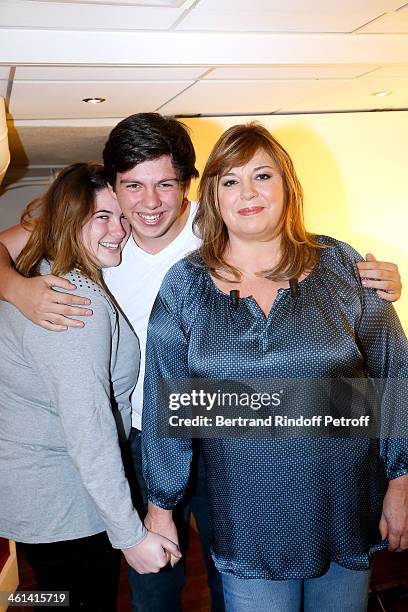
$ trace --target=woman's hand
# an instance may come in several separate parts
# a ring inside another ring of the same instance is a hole
[[[381,535],[383,539],[388,538],[389,546],[389,550],[399,552],[408,548],[408,474],[390,481],[383,503],[383,509],[379,527]]]
[[[55,331],[63,331],[70,327],[83,327],[84,323],[66,316],[85,316],[92,315],[92,310],[75,306],[74,304],[86,306],[90,303],[89,299],[66,293],[55,291],[51,287],[57,287],[67,290],[74,290],[76,287],[66,279],[51,275],[40,276],[29,278],[21,276],[14,272],[16,275],[13,279],[12,287],[6,297],[8,301],[15,305],[25,317],[34,323],[48,330]]]
[[[358,262],[357,265],[362,281],[363,286],[367,288],[376,288],[378,296],[390,302],[397,301],[401,296],[402,284],[398,268],[395,263],[377,261],[373,254],[369,253],[366,256],[366,261]]]
[[[122,550],[128,564],[136,571],[140,574],[153,573],[158,573],[160,569],[166,566],[168,562],[169,556],[179,559],[181,556],[177,545],[165,537],[156,533],[148,532],[147,536],[138,544],[130,548]]]
[[[151,532],[162,535],[173,543],[177,545],[177,551],[178,549],[178,536],[175,524],[172,518],[172,514],[171,510],[167,510],[160,508],[149,502],[148,505],[148,512],[144,520],[145,527]],[[173,567],[177,564],[181,557],[181,553],[178,557],[172,554],[168,556],[168,560]]]

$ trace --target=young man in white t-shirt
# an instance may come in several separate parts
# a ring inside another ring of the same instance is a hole
[[[191,178],[197,176],[194,148],[185,127],[174,119],[154,113],[131,115],[121,122],[112,130],[104,150],[104,160],[112,193],[132,225],[132,234],[123,252],[122,264],[105,272],[105,281],[139,337],[142,351],[141,369],[138,384],[132,398],[133,410],[131,444],[135,476],[146,508],[146,488],[141,469],[140,434],[143,391],[144,352],[148,319],[155,298],[164,275],[173,264],[198,246],[199,242],[192,232],[192,222],[196,206],[187,199]],[[10,271],[5,264],[7,256],[1,246],[2,241],[13,257],[20,251],[28,236],[21,235],[21,245],[11,231],[0,236],[0,275],[9,289],[0,291],[0,299],[9,299],[32,321],[54,331],[84,324],[65,316],[92,315],[92,310],[84,310],[73,304],[86,305],[85,300],[64,294],[64,304],[57,303],[55,292],[50,290],[51,285],[73,290],[67,281],[51,276],[38,279],[17,279],[15,271]],[[132,610],[141,612],[172,612],[180,609],[181,590],[184,583],[184,568],[182,562],[157,574],[140,575],[130,569],[129,577],[132,593]],[[200,462],[193,485],[197,487],[189,502],[199,528],[203,551],[208,573],[213,612],[223,610],[222,586],[219,575],[212,562],[208,542],[208,513],[203,466]],[[364,284],[380,290],[384,299],[395,300],[399,298],[401,287],[397,268],[392,264],[371,261],[360,264],[360,272],[369,280]],[[159,532],[176,541],[178,536],[171,533],[158,515],[156,524],[148,525],[149,529]],[[184,515],[184,531],[188,531],[187,511]],[[30,291],[27,299],[28,282]]]
[[[146,512],[147,506],[147,492],[142,473],[140,439],[143,398],[144,360],[148,319],[163,277],[171,266],[189,252],[197,248],[200,243],[191,230],[196,206],[187,199],[191,179],[199,175],[195,167],[195,151],[186,128],[179,121],[153,113],[132,115],[119,123],[112,131],[105,146],[103,156],[109,184],[132,228],[132,234],[124,249],[120,267],[108,269],[104,275],[107,285],[139,337],[141,349],[141,368],[137,386],[132,397],[132,425],[131,444],[133,464]],[[184,568],[182,562],[173,568],[163,571],[159,575],[141,576],[129,569],[129,579],[132,591],[133,610],[166,611],[180,610],[181,589],[184,583]],[[209,547],[208,507],[203,464],[199,462],[199,468],[192,476],[192,493],[189,504],[197,523],[208,574],[213,610],[224,610],[221,580],[212,560]],[[183,541],[188,535],[188,511],[180,512],[181,529],[180,544],[183,550]],[[177,541],[177,535],[169,532],[158,516],[157,523],[150,527],[155,531],[166,532],[169,538]]]

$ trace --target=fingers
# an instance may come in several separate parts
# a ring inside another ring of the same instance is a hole
[[[393,269],[386,267],[379,267],[379,262],[377,262],[376,267],[366,268],[359,265],[358,267],[360,275],[362,278],[378,280],[389,280],[395,282],[400,282],[400,276],[397,268]],[[385,264],[385,261],[383,265],[395,265],[393,264]],[[367,262],[359,262],[362,264]]]
[[[367,288],[376,289],[378,296],[387,301],[396,301],[400,298],[402,287],[400,275],[397,266],[390,262],[380,262],[376,261],[374,255],[369,253],[366,255],[367,261],[357,263],[358,268],[361,279],[362,285]]]
[[[390,527],[388,531],[388,544],[389,542],[388,550],[392,551],[396,551],[400,549],[400,545],[401,535],[399,531],[391,528]]]
[[[91,309],[79,306],[73,306],[65,302],[73,304],[77,302],[83,302],[85,306],[89,304],[90,300],[73,295],[63,294],[60,292],[52,291],[52,301],[42,307],[42,312],[38,311],[38,319],[33,321],[48,329],[54,331],[60,331],[70,328],[80,328],[84,327],[84,322],[70,317],[83,317],[90,316],[94,313]],[[65,300],[63,302],[57,301],[61,299]]]
[[[84,327],[84,323],[81,321],[72,319],[62,316],[57,315],[54,313],[50,313],[49,318],[45,319],[34,320],[35,323],[46,329],[53,331],[63,331],[69,328],[80,328]]]
[[[377,261],[376,257],[371,253],[367,253],[364,261],[356,263],[358,267],[364,269],[383,269],[395,271],[398,271],[398,266],[391,262],[387,262]]]
[[[72,294],[63,293],[61,292],[53,291],[51,298],[54,303],[66,305],[66,306],[70,307],[73,305],[87,306],[92,302],[87,298],[86,298]],[[84,314],[84,308],[76,308],[78,315]],[[68,312],[71,312],[70,308]]]
[[[388,523],[384,515],[385,514],[382,514],[379,525],[379,529],[382,539],[384,540],[387,538],[388,534]]]
[[[54,314],[65,316],[89,316],[93,314],[92,310],[88,308],[77,306],[71,306],[65,303],[55,301],[53,305]]]
[[[68,291],[76,289],[76,285],[75,285],[66,279],[53,275],[44,275],[42,278],[46,283],[49,287],[55,287],[62,288]]]
[[[29,318],[36,324],[46,329],[53,331],[63,331],[69,328],[82,328],[85,324],[81,320],[72,319],[61,314],[61,316],[55,312],[51,312],[47,313],[42,313],[38,316]],[[68,310],[65,310],[66,314],[70,314]],[[74,310],[80,310],[79,308]],[[92,314],[92,311],[89,312]]]
[[[401,283],[397,282],[389,281],[371,280],[364,278],[361,279],[362,285],[366,288],[371,288],[377,290],[377,295],[381,298],[391,302],[396,301],[400,298],[401,294]]]
[[[357,262],[357,266],[360,271],[376,271],[383,270],[388,272],[395,276],[399,275],[398,268],[395,263],[389,262],[382,262],[376,261],[374,262],[362,261]]]
[[[182,555],[181,554],[178,547],[175,543],[171,541],[166,538],[162,537],[162,546],[164,550],[169,552],[172,556],[178,559],[180,559]]]
[[[403,536],[401,537],[399,547],[396,552],[400,552],[407,549],[408,547],[408,533],[405,532]]]
[[[401,297],[401,293],[396,291],[395,292],[391,292],[387,291],[377,290],[377,295],[381,298],[387,301],[393,302],[396,301]]]
[[[180,560],[181,558],[181,554],[178,558],[172,555],[170,555],[170,563],[171,567],[175,567]]]
[[[168,564],[169,560],[168,555],[166,551],[163,547],[160,547],[157,551],[155,557],[154,562],[157,568],[156,572],[157,571],[161,571],[159,570],[164,567]]]
[[[67,326],[54,324],[48,321],[39,321],[38,324],[43,328],[50,331],[55,331],[59,332],[61,331],[65,331],[68,329]]]
[[[361,282],[363,286],[384,291],[392,291],[396,292],[400,289],[400,285],[398,282],[391,280],[369,279],[367,277],[363,277]]]
[[[55,292],[49,295],[54,303],[63,303],[67,305],[78,305],[85,306],[90,304],[91,302],[88,298],[68,293]],[[69,291],[75,290],[77,287],[66,279],[51,275],[41,277],[51,290],[54,286]],[[78,312],[79,315],[82,314]]]
[[[383,540],[388,539],[388,550],[395,552],[400,552],[408,548],[408,530],[401,528],[394,528],[390,526],[387,520],[383,514],[382,514],[379,526],[380,533]]]

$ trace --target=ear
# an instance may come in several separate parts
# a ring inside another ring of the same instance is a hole
[[[190,188],[191,184],[191,180],[189,180],[185,182],[183,186],[183,197],[184,199],[188,199],[188,195]]]

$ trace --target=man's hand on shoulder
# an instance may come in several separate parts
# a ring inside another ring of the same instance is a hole
[[[377,261],[373,254],[367,253],[365,261],[357,263],[358,270],[364,287],[376,289],[379,296],[385,300],[393,302],[398,300],[401,296],[402,285],[400,275],[396,263]]]
[[[92,310],[81,307],[90,305],[89,299],[65,292],[55,291],[53,286],[68,291],[76,290],[75,286],[66,279],[51,275],[47,275],[28,278],[16,274],[9,286],[7,300],[16,306],[24,316],[34,323],[50,331],[63,331],[70,327],[84,327],[84,322],[68,317],[87,316],[92,315]]]
[[[52,275],[27,278],[17,272],[13,264],[29,239],[31,233],[21,225],[17,225],[0,233],[0,299],[5,300],[17,307],[23,315],[34,323],[48,330],[55,331],[63,331],[70,327],[84,327],[84,322],[68,317],[85,316],[92,315],[92,310],[79,307],[89,305],[91,300],[75,295],[56,291],[51,287],[56,287],[69,291],[76,290],[75,286],[65,279]]]

